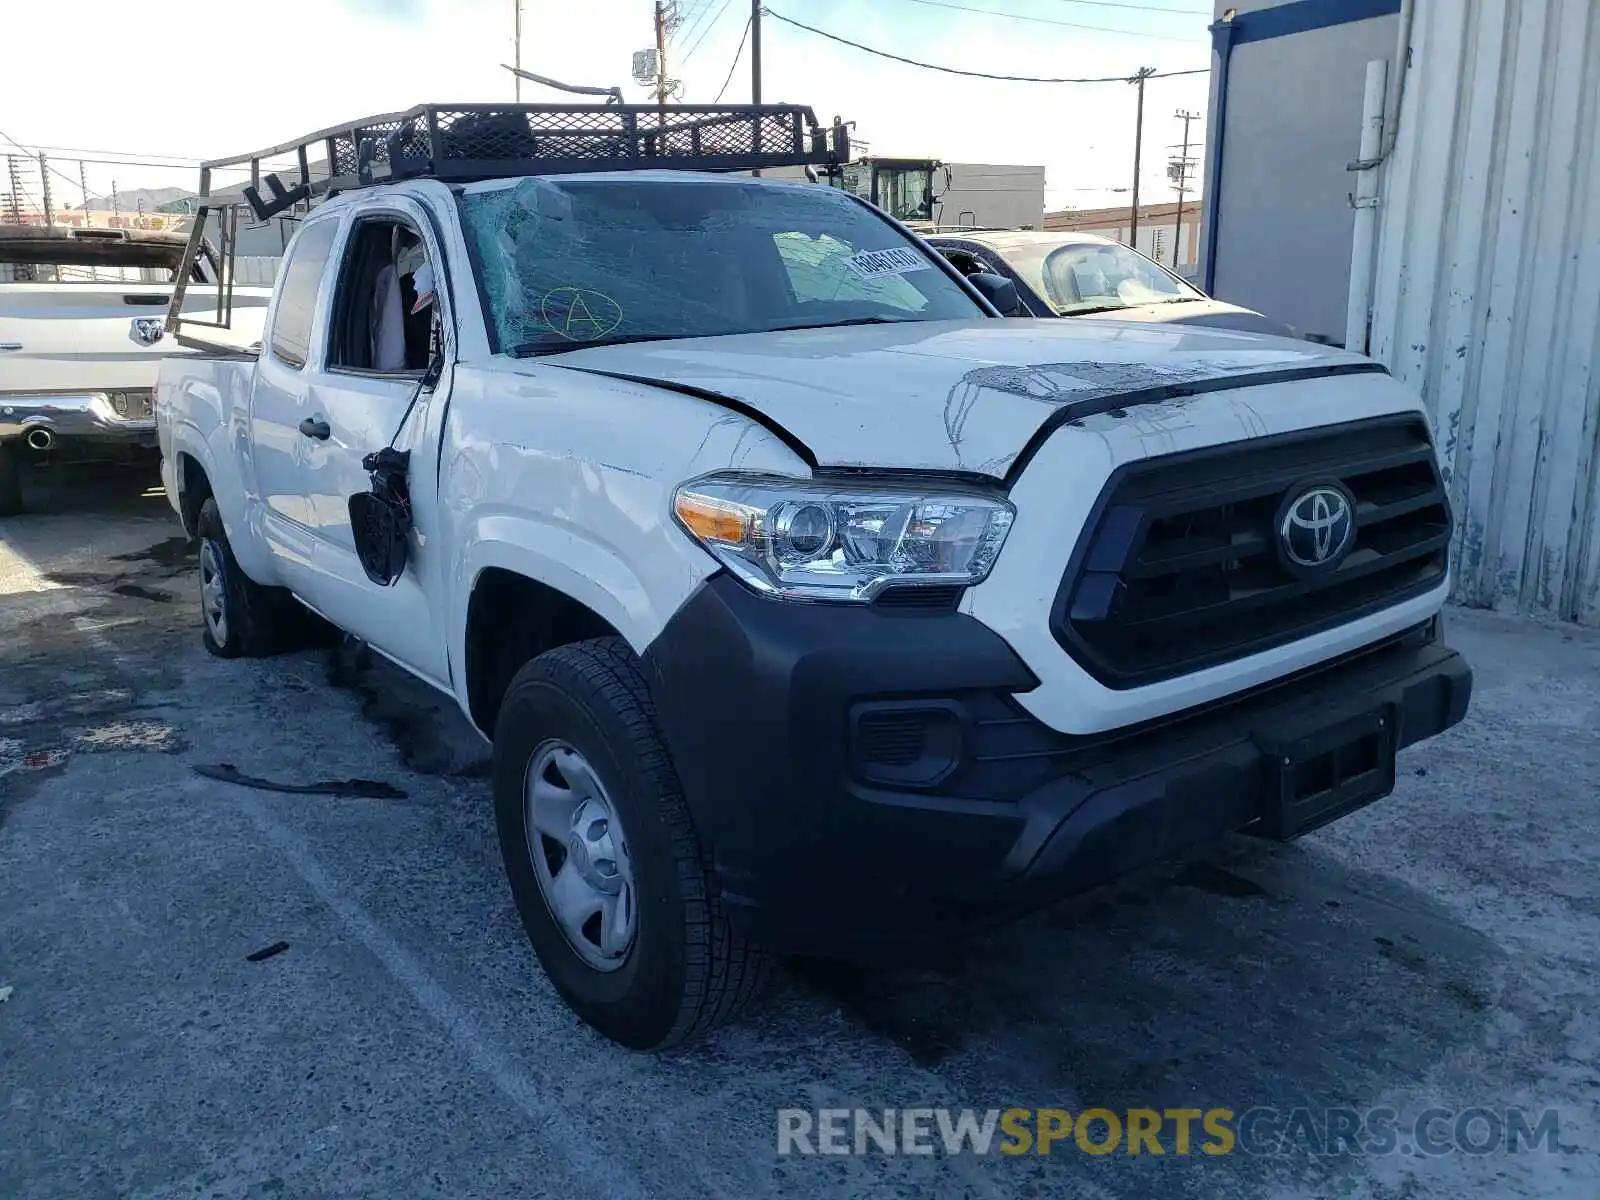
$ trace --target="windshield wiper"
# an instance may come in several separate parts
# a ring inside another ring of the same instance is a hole
[[[882,324],[915,323],[919,318],[896,318],[877,316],[864,316],[837,320],[773,326],[771,332],[807,329]]]
[[[515,358],[535,357],[576,351],[592,347],[661,340],[674,340],[687,335],[663,333],[648,334],[630,334],[586,340],[570,339],[552,342],[544,341],[528,342],[509,349],[506,353]]]
[[[1107,304],[1069,309],[1063,312],[1064,316],[1088,315],[1098,313],[1121,310],[1131,306],[1121,303],[1116,304]]]

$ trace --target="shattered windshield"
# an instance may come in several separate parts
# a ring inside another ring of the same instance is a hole
[[[469,187],[459,202],[496,350],[518,355],[557,353],[585,345],[878,322],[979,318],[987,314],[928,254],[866,208],[831,188],[812,185],[778,186],[728,178],[530,179]]]

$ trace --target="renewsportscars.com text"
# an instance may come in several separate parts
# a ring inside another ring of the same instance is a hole
[[[1293,1108],[1173,1108],[1087,1109],[1077,1112],[1052,1108],[778,1109],[777,1150],[780,1155],[1014,1155],[1062,1153],[1148,1155],[1310,1154],[1375,1156],[1514,1153],[1559,1150],[1559,1111],[1550,1108],[1534,1113],[1518,1108],[1427,1108],[1405,1118],[1395,1109]]]

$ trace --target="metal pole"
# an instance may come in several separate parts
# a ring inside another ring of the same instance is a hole
[[[81,159],[79,162],[80,188],[82,192],[84,225],[86,228],[92,226],[92,220],[89,208],[89,195],[87,189],[85,165]]]
[[[1179,109],[1175,115],[1184,122],[1184,130],[1182,148],[1180,152],[1179,171],[1177,186],[1177,210],[1174,223],[1174,238],[1173,261],[1174,269],[1181,269],[1183,204],[1186,187],[1190,130],[1190,123],[1200,115]]]
[[[657,98],[661,124],[665,121],[665,103],[667,92],[666,65],[666,6],[664,0],[656,0],[654,9],[655,15],[655,35],[657,54]]]
[[[1384,59],[1367,62],[1358,162],[1364,165],[1358,171],[1350,201],[1355,211],[1344,345],[1345,349],[1364,354],[1368,352],[1374,251],[1377,238],[1378,175],[1377,162],[1385,125],[1384,109],[1387,87],[1387,64]]]
[[[19,200],[19,179],[14,157],[7,154],[7,172],[10,183],[9,202],[5,219],[7,223],[21,223]]]
[[[519,71],[522,65],[521,46],[522,0],[514,0],[514,64]],[[522,77],[514,73],[515,89],[515,101],[521,104],[522,96]]]
[[[751,8],[750,31],[752,74],[752,104],[760,105],[762,101],[762,56],[761,33],[762,0],[752,0]],[[752,149],[759,154],[761,150],[761,119],[757,117],[754,123],[754,135]],[[754,177],[760,177],[762,171],[758,169],[751,172]]]
[[[39,152],[38,159],[41,178],[42,200],[46,228],[53,227],[53,209],[47,158],[44,152]]]
[[[1132,212],[1130,225],[1129,246],[1137,251],[1137,239],[1139,220],[1139,190],[1142,153],[1142,134],[1145,82],[1149,75],[1154,74],[1154,68],[1140,68],[1129,81],[1137,87],[1136,123],[1134,159],[1134,171],[1132,187]]]

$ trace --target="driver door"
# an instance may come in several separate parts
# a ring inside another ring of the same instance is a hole
[[[441,284],[428,301],[415,290],[425,262],[436,280],[444,277],[440,248],[425,210],[414,201],[388,195],[359,210],[348,224],[332,293],[322,366],[310,380],[307,409],[317,438],[304,476],[313,538],[307,599],[339,627],[359,634],[376,649],[434,685],[448,689],[448,668],[438,600],[442,566],[432,535],[438,527],[437,448],[450,392],[453,342]],[[348,508],[350,496],[370,490],[371,479],[361,460],[390,443],[411,454],[408,480],[413,516],[405,570],[388,587],[369,580],[357,554]],[[431,388],[423,377],[434,345],[446,365]]]

